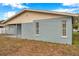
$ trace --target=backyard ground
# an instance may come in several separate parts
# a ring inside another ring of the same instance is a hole
[[[29,40],[25,39],[25,40],[14,38],[12,38],[6,37],[2,35],[0,35],[0,55],[4,56],[8,56],[6,55],[11,56],[29,56],[27,55],[32,56],[48,56],[46,55],[53,56],[51,55],[58,56],[63,56],[61,55],[70,56],[76,56],[74,55],[79,56],[79,45],[78,47],[79,41],[77,37],[79,36],[76,36],[77,35],[79,34],[77,32],[76,34],[75,32],[75,37],[72,37],[77,40],[73,40],[73,45],[72,46],[68,45],[60,44],[50,43],[38,41]]]
[[[79,46],[79,32],[73,32],[73,44]]]

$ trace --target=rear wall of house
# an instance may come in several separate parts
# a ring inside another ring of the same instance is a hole
[[[40,13],[34,12],[26,12],[13,19],[7,22],[6,25],[9,24],[17,24],[21,23],[22,25],[22,36],[21,34],[22,38],[32,39],[35,40],[44,41],[57,43],[72,44],[72,22],[71,17],[67,17],[53,14]],[[66,28],[67,38],[63,38],[62,35],[62,20],[66,20],[67,21],[66,24]],[[39,34],[40,35],[36,34],[36,27],[35,23],[38,22],[39,22]],[[16,33],[14,30],[13,31]]]
[[[64,18],[53,18],[55,19],[51,18],[53,19],[48,19],[36,20],[32,23],[26,23],[22,25],[22,38],[32,39],[31,40],[33,39],[34,40],[44,41],[56,43],[70,44],[72,44],[72,22],[71,17],[66,17]],[[62,25],[62,20],[66,20],[66,32],[67,36],[66,34],[67,38],[63,38],[62,36],[64,35],[62,34],[63,32],[62,28],[63,30]],[[39,34],[36,34],[36,24],[35,26],[36,22],[39,22]]]

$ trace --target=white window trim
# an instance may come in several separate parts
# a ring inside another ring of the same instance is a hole
[[[39,36],[41,34],[36,34],[36,36]]]
[[[66,36],[60,36],[65,39],[68,37]]]

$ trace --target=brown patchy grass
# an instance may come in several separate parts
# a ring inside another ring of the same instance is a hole
[[[78,56],[79,54],[79,47],[77,46],[73,46],[75,45],[71,46],[62,44],[58,44],[43,42],[39,41],[29,40],[25,39],[25,40],[14,38],[12,38],[0,36],[0,55],[5,56],[54,56],[52,55],[57,56],[65,56],[63,55],[68,56]]]

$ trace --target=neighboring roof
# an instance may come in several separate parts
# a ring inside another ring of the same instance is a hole
[[[4,24],[2,22],[5,20],[1,20],[0,23],[0,28],[4,26]]]
[[[1,20],[0,23],[1,24],[4,20]]]
[[[4,25],[5,24],[0,24],[0,27],[3,27]]]
[[[70,13],[62,12],[51,11],[47,11],[37,10],[31,10],[25,9],[23,10],[12,17],[3,22],[4,23],[5,23],[14,18],[25,12],[29,11],[42,13],[51,14],[61,15],[68,16],[78,16],[78,14],[74,14]]]

